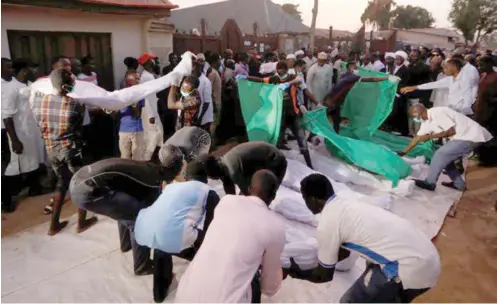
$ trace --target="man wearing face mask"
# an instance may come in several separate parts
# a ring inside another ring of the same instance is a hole
[[[379,82],[387,80],[394,82],[398,82],[398,78],[394,76],[376,77],[359,77],[359,72],[356,68],[356,62],[349,62],[346,66],[347,72],[343,74],[337,84],[326,96],[323,103],[327,108],[327,114],[333,119],[333,126],[336,132],[339,133],[340,125],[342,118],[340,113],[341,107],[345,101],[347,94],[357,82]]]
[[[278,141],[278,149],[289,150],[289,149],[284,143],[284,138],[286,129],[289,128],[297,139],[299,147],[308,167],[313,168],[305,138],[305,133],[300,124],[300,117],[306,110],[304,106],[298,103],[297,95],[299,86],[303,80],[299,77],[293,74],[288,74],[288,66],[286,61],[279,61],[276,67],[277,73],[273,76],[264,78],[250,77],[238,77],[238,79],[247,79],[251,81],[260,82],[277,85],[283,92],[283,108],[281,129]]]
[[[490,141],[493,137],[486,129],[470,118],[447,107],[438,107],[427,109],[421,104],[416,104],[410,110],[410,114],[416,122],[421,124],[419,131],[407,147],[397,154],[402,156],[407,154],[419,143],[431,140],[445,138],[450,139],[448,142],[436,151],[431,161],[427,178],[424,180],[415,180],[416,186],[429,191],[434,191],[439,177],[443,170],[445,169],[452,182],[447,183],[443,182],[442,185],[461,191],[466,190],[466,185],[454,162],[456,160],[467,155],[484,143]]]
[[[81,133],[85,107],[66,95],[73,91],[76,79],[74,75],[68,70],[64,69],[59,69],[51,71],[50,78],[53,89],[56,94],[44,94],[36,92],[33,102],[32,111],[34,117],[42,131],[42,136],[44,140],[48,155],[49,162],[58,180],[54,203],[55,203],[48,234],[51,236],[55,235],[67,226],[68,221],[60,222],[60,217],[61,211],[69,185],[72,174],[76,172],[82,165],[81,142]],[[86,220],[86,210],[79,209],[77,232],[80,233],[85,231],[97,222],[96,216]]]

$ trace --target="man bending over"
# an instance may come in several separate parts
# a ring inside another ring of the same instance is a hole
[[[256,142],[249,142],[240,144],[232,149],[223,156],[219,158],[209,155],[202,156],[188,165],[186,174],[191,178],[201,181],[207,182],[207,178],[218,180],[220,179],[223,183],[224,189],[226,194],[235,194],[236,190],[235,185],[239,187],[242,194],[247,195],[251,180],[254,173],[262,169],[268,169],[276,175],[279,185],[282,182],[286,172],[287,162],[284,154],[274,146],[264,142],[258,141]]]
[[[408,303],[435,285],[440,273],[440,260],[437,250],[428,238],[420,231],[407,221],[390,212],[378,207],[335,196],[333,188],[329,180],[321,174],[311,174],[301,181],[301,192],[308,208],[315,214],[322,213],[317,230],[319,264],[313,271],[301,271],[298,265],[291,259],[292,265],[288,275],[316,283],[328,282],[333,280],[336,262],[348,256],[347,251],[355,251],[368,261],[366,270],[341,298],[340,303]]]
[[[163,145],[158,153],[162,166],[144,162],[118,158],[106,159],[81,168],[72,178],[70,188],[72,201],[82,209],[110,217],[118,221],[121,243],[121,251],[126,252],[130,246],[133,250],[134,266],[134,275],[144,275],[152,273],[152,262],[150,258],[150,249],[136,243],[134,235],[134,227],[136,218],[140,210],[150,206],[161,193],[161,183],[173,181],[181,172],[186,163],[179,148],[169,145]]]
[[[209,227],[202,245],[182,277],[177,290],[175,302],[204,303],[260,303],[261,292],[269,296],[275,294],[279,289],[283,278],[280,258],[285,242],[285,225],[276,214],[271,211],[268,207],[275,197],[279,184],[278,180],[274,174],[267,170],[260,170],[253,175],[249,190],[250,196],[238,196],[228,195],[222,198],[215,210],[215,217]]]

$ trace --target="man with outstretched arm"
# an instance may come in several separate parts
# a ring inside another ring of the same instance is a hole
[[[347,71],[343,74],[338,82],[325,97],[323,104],[327,109],[327,114],[333,121],[333,126],[336,132],[339,133],[340,125],[342,121],[341,112],[341,107],[344,103],[349,92],[357,82],[380,82],[382,81],[399,82],[401,79],[395,76],[373,77],[362,77],[358,75],[358,71],[355,62],[349,62],[346,66]]]
[[[416,186],[429,191],[434,191],[439,177],[443,170],[445,169],[452,182],[442,182],[442,185],[461,191],[466,190],[466,185],[454,162],[462,157],[467,155],[486,142],[490,141],[493,137],[489,132],[475,121],[463,114],[448,107],[435,107],[427,110],[422,104],[415,104],[410,110],[410,114],[415,122],[422,123],[417,134],[405,149],[397,154],[403,156],[409,152],[420,143],[430,140],[446,138],[450,140],[436,151],[431,161],[427,178],[424,180],[415,180]]]
[[[342,250],[355,251],[368,261],[366,270],[341,298],[340,303],[365,303],[370,302],[381,303],[408,303],[435,285],[440,273],[440,261],[438,253],[429,238],[407,221],[390,212],[375,206],[346,199],[335,195],[332,185],[326,177],[320,174],[311,174],[301,181],[301,192],[308,208],[315,214],[321,213],[317,232],[319,265],[311,271],[301,271],[297,264],[291,260],[292,264],[288,272],[290,276],[316,283],[323,283],[333,280],[336,263],[349,255]]]

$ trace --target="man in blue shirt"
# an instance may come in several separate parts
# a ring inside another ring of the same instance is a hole
[[[205,234],[214,216],[214,210],[220,199],[216,192],[206,184],[196,181],[174,182],[166,186],[162,193],[153,205],[140,211],[135,224],[135,237],[138,244],[154,249],[154,283],[153,292],[155,302],[162,302],[167,295],[167,291],[173,278],[173,269],[172,254],[176,255],[191,261],[199,248]]]
[[[145,145],[144,133],[141,116],[143,107],[145,106],[144,100],[140,100],[139,102],[120,110],[121,118],[120,118],[119,141],[119,146],[121,157],[125,159],[142,160],[143,148]],[[140,80],[139,74],[135,71],[131,71],[126,74],[125,82],[127,87],[133,86],[139,84]]]

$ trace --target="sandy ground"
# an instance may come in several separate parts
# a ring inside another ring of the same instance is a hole
[[[455,218],[447,218],[441,231],[435,242],[440,253],[442,264],[442,275],[436,287],[415,301],[418,302],[497,302],[497,213],[495,209],[497,200],[497,168],[480,168],[470,163],[467,176],[469,190],[464,194],[458,206]],[[49,195],[21,199],[18,209],[12,214],[2,214],[2,238],[48,221],[50,217],[42,213],[43,206],[48,202]],[[63,218],[76,212],[76,208],[69,202],[64,206]]]

